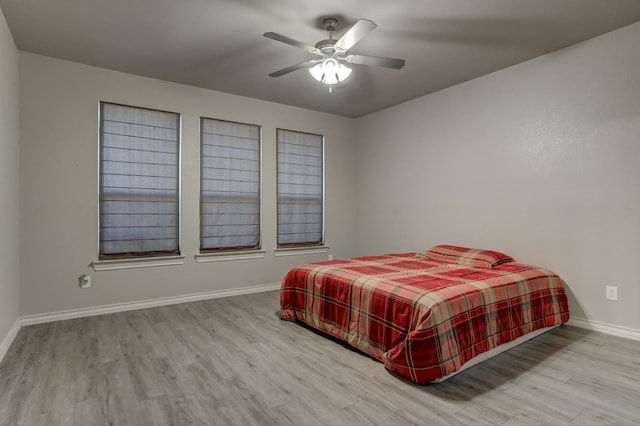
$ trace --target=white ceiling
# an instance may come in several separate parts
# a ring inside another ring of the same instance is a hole
[[[0,5],[17,45],[21,50],[96,66],[352,117],[358,117],[486,74],[629,24],[640,21],[640,0],[340,0],[0,0]],[[329,37],[319,22],[326,16],[337,16],[344,24],[334,33],[337,38],[359,18],[371,19],[379,26],[352,49],[350,53],[406,59],[406,66],[399,70],[354,65],[352,76],[332,93],[302,70],[277,78],[268,77],[269,73],[311,58],[305,51],[262,37],[263,32],[273,31],[310,44]]]

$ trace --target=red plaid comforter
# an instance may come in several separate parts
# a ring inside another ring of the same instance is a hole
[[[414,253],[399,254],[331,261],[302,265],[290,270],[283,280],[281,290],[281,318],[298,320],[341,339],[384,363],[386,368],[416,383],[427,383],[456,371],[473,357],[537,329],[558,325],[569,320],[568,304],[562,280],[549,270],[512,262],[491,268],[466,266],[427,259]]]

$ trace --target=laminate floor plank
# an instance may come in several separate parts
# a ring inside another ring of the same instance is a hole
[[[106,363],[123,358],[120,349],[118,334],[119,330],[119,326],[116,322],[117,318],[121,318],[119,313],[114,315],[102,315],[98,317],[94,326],[96,335],[98,339],[98,349],[100,360],[104,363]]]
[[[573,378],[576,372],[575,363],[569,360],[566,354],[558,354],[552,357],[548,357],[543,360],[536,358],[535,353],[515,352],[509,355],[509,363],[501,365],[498,374],[502,373],[512,380],[525,380],[534,375],[540,375],[566,382]],[[517,378],[513,377],[517,374]]]
[[[596,417],[611,417],[614,413],[616,418],[625,419],[626,422],[637,423],[640,421],[639,417],[640,409],[637,404],[637,400],[630,403],[624,400],[617,399],[616,394],[613,395],[601,392],[598,387],[591,387],[577,386],[573,383],[558,383],[543,377],[532,377],[526,382],[513,382],[508,384],[507,391],[511,388],[516,393],[523,395],[542,389],[544,392],[542,399],[548,398],[548,394],[555,395],[569,407],[581,413],[587,413]],[[636,391],[631,393],[631,397],[635,394],[639,395]],[[610,408],[615,406],[615,411]]]
[[[146,425],[161,426],[174,426],[191,425],[195,423],[191,411],[182,397],[170,397],[163,395],[156,398],[145,400],[145,415],[144,420]]]
[[[367,356],[362,356],[362,354],[354,351],[345,352],[341,350],[337,353],[331,355],[322,353],[318,354],[304,354],[296,358],[305,362],[309,365],[313,364],[331,377],[341,377],[356,381],[369,379],[375,376],[377,372],[379,363],[373,359]]]
[[[640,353],[636,354],[631,358],[622,354],[614,347],[610,347],[608,356],[604,353],[597,353],[595,354],[590,352],[576,353],[569,359],[564,361],[569,364],[573,365],[577,374],[582,372],[587,371],[591,374],[609,374],[613,372],[617,376],[636,382],[639,378],[638,372],[640,369]],[[599,368],[604,364],[608,365],[606,370]],[[612,357],[611,352],[617,353],[617,356]],[[632,386],[636,385],[633,382]]]
[[[313,402],[308,401],[295,401],[287,403],[275,408],[278,418],[278,424],[314,426],[331,425],[338,425],[344,421],[339,414],[337,414],[334,408],[327,408]]]
[[[364,388],[367,395],[375,400],[384,400],[388,398],[389,390],[393,389],[393,396],[392,400],[397,408],[418,418],[428,413],[430,417],[447,419],[452,418],[461,410],[468,406],[468,401],[452,401],[446,396],[446,393],[435,392],[429,387],[422,387],[400,379],[389,374],[382,374],[363,383]]]
[[[4,418],[0,419],[2,425],[36,424],[40,414],[40,409],[43,399],[46,382],[49,372],[49,365],[46,361],[48,353],[27,353],[27,358],[22,372],[11,394],[9,402],[5,408]]]
[[[266,406],[259,398],[241,398],[228,403],[223,403],[217,406],[217,421],[213,424],[228,425],[236,425],[240,426],[247,425],[278,425],[279,421],[272,415],[270,411]]]
[[[144,353],[146,357],[155,358],[159,358],[169,356],[168,351],[162,340],[151,325],[144,316],[140,315],[135,316],[130,313],[129,329],[131,333],[124,336],[120,339],[121,345],[126,341],[131,351]]]
[[[153,359],[139,356],[125,356],[125,361],[129,375],[130,381],[132,385],[138,401],[143,401],[149,399],[158,397],[166,394],[166,387],[164,384],[164,378],[159,374],[154,371]]]
[[[47,388],[57,385],[76,381],[76,368],[78,360],[82,355],[76,351],[65,351],[61,352],[55,351],[46,361],[49,367],[47,379],[45,384]]]
[[[600,378],[590,375],[584,374],[576,376],[567,383],[574,388],[582,389],[583,391],[597,395],[604,395],[606,399],[613,400],[617,404],[633,407],[640,414],[640,393],[637,389],[632,387],[620,380],[604,381]]]
[[[174,329],[169,322],[163,322],[154,325],[154,329],[162,340],[168,351],[169,355],[177,365],[182,366],[192,364],[197,361],[195,354],[196,351],[185,337],[186,331],[179,329]]]
[[[105,396],[107,418],[110,424],[117,425],[136,425],[143,424],[143,418],[141,418],[140,407],[136,393],[130,377],[127,364],[125,360],[117,360],[108,363],[105,367],[106,389],[106,398]]]
[[[155,373],[159,383],[163,390],[162,394],[167,396],[176,397],[185,395],[193,391],[188,381],[181,372],[180,369],[170,357],[163,358],[155,358],[151,360],[154,373]]]
[[[479,405],[490,409],[509,418],[504,424],[516,425],[516,424],[539,425],[562,425],[569,424],[574,418],[568,417],[554,410],[554,407],[547,407],[537,399],[533,399],[530,393],[527,399],[508,390],[499,389],[476,403]],[[538,392],[544,392],[544,390],[538,388]]]
[[[91,336],[85,336],[79,342],[78,353],[76,358],[75,385],[75,401],[81,401],[106,395],[105,378],[103,364],[101,360],[98,342],[99,338]]]
[[[502,424],[510,420],[511,416],[500,412],[484,405],[476,404],[470,404],[452,416],[463,424],[484,425],[486,426]]]
[[[366,396],[361,398],[355,403],[339,410],[338,412],[340,416],[346,424],[361,425],[408,425],[429,424],[430,419],[414,417],[411,413],[401,413],[399,408],[390,400],[392,398],[376,399]]]
[[[275,425],[280,424],[276,419],[269,408],[267,408],[261,400],[250,395],[238,396],[232,399],[226,398],[218,399],[215,395],[206,393],[194,393],[185,397],[185,401],[190,409],[196,425],[236,425],[240,426],[249,425]]]
[[[35,352],[50,352],[56,334],[56,326],[57,322],[52,323],[42,324],[26,327],[25,334],[26,341],[25,342],[24,351],[28,353]],[[33,326],[33,330],[29,330],[32,328]]]
[[[230,365],[234,372],[245,382],[250,385],[252,392],[261,397],[269,408],[273,408],[293,400],[292,394],[299,388],[291,386],[296,379],[292,379],[289,371],[278,371],[265,368],[258,356],[249,360],[241,359],[239,363]]]
[[[74,413],[75,407],[68,407],[60,407],[54,411],[50,411],[41,413],[37,423],[38,426],[68,426],[74,424]]]
[[[637,422],[624,419],[617,416],[617,413],[609,413],[606,415],[597,414],[585,412],[580,414],[572,421],[571,425],[588,426],[608,426],[612,425],[633,426],[637,426]]]
[[[278,363],[262,356],[252,358],[249,361],[260,371],[264,372],[271,380],[287,389],[295,389],[295,394],[290,394],[290,400],[313,401],[318,404],[339,409],[354,403],[358,400],[358,396],[364,392],[364,388],[354,383],[341,383],[337,380],[326,380],[330,377],[293,361]]]
[[[75,406],[75,382],[61,382],[49,384],[45,389],[40,409],[40,412],[50,419],[50,423],[57,423],[63,421],[65,425],[73,422],[73,414]],[[65,416],[58,416],[62,411]]]
[[[640,424],[640,342],[564,325],[465,371],[440,384],[418,386],[385,371],[382,364],[336,340],[291,321],[278,319],[278,291],[125,312],[22,327],[0,365],[0,426],[75,425],[79,426],[110,425],[398,425],[410,424],[447,425],[581,425]]]
[[[4,413],[8,410],[9,405],[13,403],[13,394],[17,388],[19,383],[20,377],[20,373],[14,374],[9,374],[9,371],[4,374],[0,374],[0,413]],[[0,419],[4,418],[7,415],[3,415]]]
[[[183,385],[187,391],[186,393],[192,393],[205,392],[210,393],[220,380],[213,375],[199,362],[194,362],[194,363],[186,366],[178,367],[178,373],[182,380]]]
[[[88,399],[76,402],[74,413],[74,420],[73,424],[76,426],[108,426],[110,423],[108,419],[105,397],[100,396],[92,399]]]

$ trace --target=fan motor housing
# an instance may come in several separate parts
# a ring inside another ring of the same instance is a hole
[[[315,44],[315,47],[322,50],[326,48],[335,48],[334,45],[335,47],[336,40],[330,39],[326,39],[320,41]]]
[[[327,39],[316,43],[315,47],[320,50],[322,54],[326,57],[333,57],[341,59],[344,59],[346,55],[346,51],[342,49],[335,46],[336,40],[331,39]]]

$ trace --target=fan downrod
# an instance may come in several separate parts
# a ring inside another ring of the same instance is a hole
[[[326,53],[333,52],[334,50],[334,46],[336,42],[333,38],[333,32],[338,24],[338,20],[335,18],[329,17],[331,18],[326,18],[322,20],[325,30],[329,32],[329,39],[322,40],[315,44],[315,47],[322,50]]]

